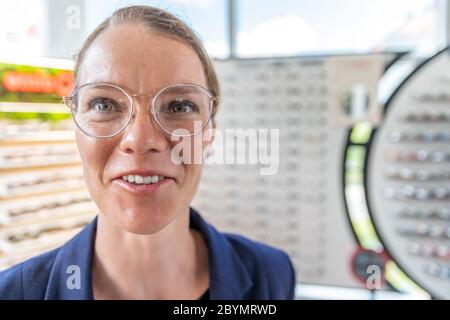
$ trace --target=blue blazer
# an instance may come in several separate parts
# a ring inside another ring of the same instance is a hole
[[[293,299],[295,287],[295,273],[289,257],[282,251],[237,235],[218,232],[214,227],[206,223],[200,215],[194,210],[190,208],[190,227],[198,230],[203,236],[208,247],[210,263],[210,279],[209,296],[211,300],[217,300],[228,299],[232,300],[249,299],[255,300],[276,299]],[[0,300],[30,299],[34,300],[47,299],[68,299],[72,300],[85,299],[93,299],[91,264],[93,253],[97,218],[77,235],[60,248],[30,259],[1,273],[0,274]]]

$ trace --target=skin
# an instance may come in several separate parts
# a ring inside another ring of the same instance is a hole
[[[170,142],[170,136],[163,132],[152,119],[150,112],[150,98],[142,95],[134,98],[136,114],[124,132],[114,138],[98,139],[88,137],[76,128],[76,140],[82,160],[86,183],[92,197],[100,211],[99,215],[92,268],[94,295],[95,299],[198,299],[209,286],[209,269],[207,248],[202,236],[189,228],[189,206],[198,188],[202,170],[202,165],[173,164],[170,153],[176,142]],[[77,85],[94,82],[105,82],[118,85],[131,93],[148,94],[152,95],[165,86],[181,83],[194,83],[207,87],[202,64],[195,51],[187,44],[137,24],[123,24],[108,27],[93,43],[86,53],[78,74]],[[160,188],[154,193],[145,197],[132,194],[119,187],[113,180],[118,174],[131,169],[157,170],[174,179]]]

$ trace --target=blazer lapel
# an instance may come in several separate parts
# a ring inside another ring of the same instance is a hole
[[[55,261],[50,274],[49,280],[44,299],[55,300],[93,300],[92,277],[91,266],[96,229],[97,219],[95,218],[92,222],[85,227],[82,231],[62,247],[55,258]]]
[[[252,281],[248,271],[242,260],[224,235],[220,233],[213,227],[205,222],[199,214],[191,207],[190,214],[191,227],[201,231],[209,250],[210,274],[210,299],[215,300],[236,300],[243,299],[246,293],[252,286]]]

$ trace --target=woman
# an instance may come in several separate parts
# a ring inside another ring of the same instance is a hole
[[[88,189],[100,212],[97,218],[80,233],[61,248],[31,259],[0,274],[0,299],[292,299],[294,294],[295,276],[292,265],[287,255],[278,250],[236,235],[222,234],[206,223],[198,213],[189,207],[200,181],[202,164],[176,163],[172,153],[175,143],[173,137],[186,139],[199,135],[204,130],[215,126],[214,116],[218,106],[219,86],[213,66],[201,43],[192,30],[176,17],[162,10],[146,6],[134,6],[118,10],[90,35],[79,54],[75,70],[75,91],[64,100],[71,109],[76,126],[76,140],[82,160],[84,173]],[[209,147],[205,141],[201,147]]]

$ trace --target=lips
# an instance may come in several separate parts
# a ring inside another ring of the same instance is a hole
[[[162,180],[155,183],[147,184],[139,184],[131,183],[122,179],[116,179],[112,182],[114,186],[118,187],[122,190],[135,195],[140,196],[149,196],[154,194],[160,190],[166,189],[168,185],[172,185],[173,179],[169,178],[166,178]]]
[[[149,170],[130,170],[128,171],[124,171],[117,174],[112,180],[122,179],[125,177],[133,176],[148,177],[156,177],[154,176],[163,177],[169,179],[174,179],[172,175],[165,173],[161,171]]]
[[[141,196],[150,196],[154,194],[160,190],[166,190],[167,186],[172,184],[175,179],[170,176],[166,173],[160,171],[150,170],[128,170],[117,174],[117,175],[112,181],[113,186],[117,187],[126,192],[134,195]]]

